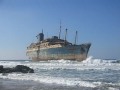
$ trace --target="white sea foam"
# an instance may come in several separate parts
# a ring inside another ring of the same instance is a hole
[[[28,74],[27,75],[23,74],[17,74],[13,73],[15,74],[9,74],[6,76],[4,76],[0,74],[0,78],[8,79],[23,80],[29,80],[36,81],[41,83],[56,84],[64,85],[71,86],[78,86],[89,87],[93,87],[91,88],[97,87],[95,85],[91,83],[86,81],[82,81],[76,78],[72,79],[73,78],[66,78],[54,77],[44,76],[40,76]]]
[[[82,61],[82,63],[87,64],[93,64],[97,65],[102,64],[110,64],[117,61],[118,60],[111,60],[99,59],[94,59],[93,56],[89,56],[86,60]]]
[[[20,65],[22,63],[20,62],[8,61],[0,61],[0,65],[3,65],[5,67],[13,67],[17,65]]]
[[[7,79],[22,80],[28,80],[32,81],[30,80],[42,83],[51,84],[57,84],[71,86],[76,86],[89,87],[93,88],[98,87],[105,87],[106,83],[108,85],[106,86],[111,86],[107,88],[109,88],[109,90],[120,90],[116,87],[117,88],[113,87],[120,84],[115,83],[117,84],[109,83],[95,82],[93,82],[83,81],[78,78],[68,78],[56,77],[44,76],[40,76],[33,74],[21,74],[11,73],[13,74],[9,74],[5,76],[4,77],[1,73],[0,76],[0,78]]]
[[[119,75],[120,67],[120,63],[116,63],[119,62],[114,60],[109,60],[95,59],[91,56],[85,60],[81,62],[76,61],[64,60],[51,60],[47,61],[33,62],[27,61],[23,62],[17,61],[0,61],[0,65],[4,65],[6,67],[13,67],[17,65],[25,65],[30,67],[34,69],[35,71],[35,73],[31,74],[27,74],[15,73],[9,74],[5,76],[4,77],[1,73],[0,76],[0,78],[5,78],[21,80],[31,80],[43,83],[55,84],[59,84],[71,86],[77,86],[90,87],[95,88],[93,87],[98,87],[102,85],[104,85],[105,82],[103,82],[107,75],[113,75],[109,79],[113,78],[113,81],[115,82],[114,78],[115,79],[119,81],[115,83],[111,83],[120,86],[118,83],[120,80],[115,78],[113,74],[116,73],[116,77],[120,76]],[[109,71],[108,72],[108,73],[105,72]]]
[[[105,70],[109,69],[114,70],[120,70],[120,63],[113,63],[113,60],[109,60],[95,59],[91,56],[89,57],[85,60],[81,62],[76,61],[64,60],[51,60],[47,61],[33,62],[29,62],[31,61],[27,62],[25,60],[25,63],[21,62],[16,62],[12,61],[8,62],[10,61],[0,61],[0,65],[4,65],[6,67],[13,67],[17,65],[26,65],[34,69],[38,69],[37,68],[49,70],[54,69],[72,69],[81,70],[92,69]],[[115,59],[114,62],[116,62]]]
[[[109,90],[120,90],[120,89],[113,87],[109,87]]]

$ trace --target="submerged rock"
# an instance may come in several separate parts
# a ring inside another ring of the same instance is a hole
[[[15,72],[28,73],[34,73],[34,70],[26,66],[22,65],[17,65],[16,67],[10,68],[3,68],[2,64],[0,67],[0,73],[10,73]]]

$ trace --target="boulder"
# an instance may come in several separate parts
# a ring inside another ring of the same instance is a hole
[[[12,73],[13,72],[13,68],[3,68],[3,72],[1,73]]]
[[[10,73],[15,72],[28,73],[34,73],[34,70],[26,66],[22,65],[17,65],[16,67],[10,68],[3,68],[2,64],[1,66],[0,64],[0,73]]]
[[[4,72],[3,71],[3,67],[4,66],[0,65],[0,73]]]
[[[22,65],[18,65],[14,68],[14,72],[18,72],[27,73],[34,73],[34,70],[26,66]]]

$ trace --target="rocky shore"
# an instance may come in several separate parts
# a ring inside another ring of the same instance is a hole
[[[28,73],[34,73],[34,70],[26,66],[22,65],[17,65],[16,67],[10,68],[4,68],[4,66],[2,65],[0,65],[0,73],[10,73],[15,72]]]

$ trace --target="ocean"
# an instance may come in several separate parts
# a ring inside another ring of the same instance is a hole
[[[119,90],[120,90],[120,60],[113,60],[109,59],[105,60],[101,59],[95,59],[91,56],[85,60],[81,62],[76,61],[64,60],[52,60],[35,62],[28,60],[2,60],[0,61],[0,65],[2,65],[5,67],[14,67],[17,65],[25,65],[35,70],[35,73],[29,73],[25,74],[21,73],[11,73],[6,75],[0,74],[0,88],[3,87],[7,86],[6,89],[0,89],[1,90],[14,90],[12,87],[12,89],[8,89],[10,88],[10,85],[14,85],[14,88],[16,85],[16,88],[21,87],[21,88],[15,90]],[[23,86],[26,85],[26,88],[20,86]]]

